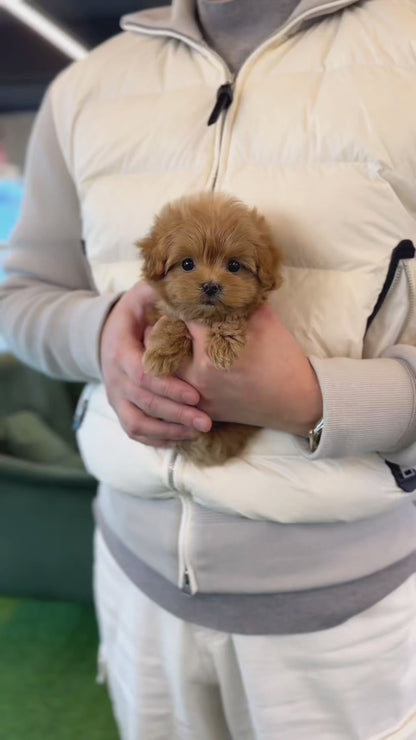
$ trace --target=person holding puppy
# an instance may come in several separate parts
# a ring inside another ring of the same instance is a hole
[[[416,32],[415,3],[386,0],[281,1],[215,0],[174,0],[172,6],[125,16],[121,33],[60,74],[45,98],[33,134],[28,157],[26,199],[11,244],[7,281],[1,288],[0,328],[18,356],[52,376],[88,382],[77,413],[78,438],[87,467],[101,481],[95,505],[96,522],[94,591],[100,631],[100,657],[123,740],[311,739],[342,740],[416,736],[416,513],[412,500],[416,486],[416,276],[415,113],[416,57],[411,41]],[[157,299],[154,289],[143,281],[136,242],[146,238],[163,206],[176,199],[208,190],[230,194],[264,216],[283,254],[282,285],[248,320],[245,350],[228,371],[213,367],[206,354],[207,328],[190,320],[193,355],[174,377],[144,373],[142,359],[150,337],[149,312]],[[174,444],[209,430],[218,421],[259,427],[243,453],[218,466],[195,465],[178,452]]]

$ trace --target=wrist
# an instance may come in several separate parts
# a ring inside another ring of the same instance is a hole
[[[124,294],[120,294],[114,297],[113,303],[110,303],[104,316],[103,317],[98,337],[98,359],[100,372],[102,377],[102,370],[104,349],[103,348],[105,344],[105,336],[108,325],[109,319],[112,314],[114,309],[119,302],[123,295]]]
[[[319,382],[316,374],[308,359],[308,364],[309,372],[305,374],[305,379],[302,392],[297,394],[296,413],[295,413],[287,431],[299,436],[308,436],[311,430],[313,430],[323,416],[323,398]]]

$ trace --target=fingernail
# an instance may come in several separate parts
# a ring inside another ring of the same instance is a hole
[[[208,432],[210,428],[210,425],[208,420],[200,418],[196,418],[193,423],[194,428],[202,432]]]
[[[183,399],[186,404],[195,405],[198,401],[199,400],[195,398],[195,394],[184,394],[184,395]]]

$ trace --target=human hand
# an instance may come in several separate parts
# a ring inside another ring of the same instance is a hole
[[[253,314],[248,323],[246,347],[238,360],[228,371],[216,369],[210,362],[205,352],[207,329],[196,322],[189,322],[188,327],[193,339],[194,359],[180,371],[180,377],[199,390],[201,397],[200,407],[214,420],[241,423],[281,430],[300,435],[306,434],[322,416],[322,397],[318,381],[311,365],[292,335],[280,322],[268,305],[263,305]]]
[[[109,402],[115,411],[123,428],[132,439],[154,447],[168,447],[173,441],[192,438],[198,433],[194,430],[207,431],[212,424],[206,413],[195,408],[201,398],[199,392],[185,381],[175,377],[153,377],[145,374],[142,368],[142,358],[144,351],[144,336],[149,327],[145,312],[155,303],[156,295],[153,289],[145,283],[137,283],[119,299],[110,312],[104,324],[100,341],[100,355],[102,374]]]

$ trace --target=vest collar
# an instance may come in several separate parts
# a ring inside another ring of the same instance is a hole
[[[203,37],[195,16],[195,0],[173,0],[171,5],[147,9],[125,15],[121,18],[120,24],[122,29],[128,31],[134,31],[148,35],[153,35],[173,37],[182,40],[190,45],[195,47],[209,49]],[[278,30],[280,34],[284,29],[288,36],[297,32],[305,23],[323,16],[328,15],[358,2],[358,0],[301,0],[292,13],[282,26]]]

